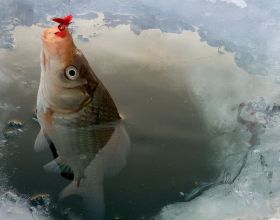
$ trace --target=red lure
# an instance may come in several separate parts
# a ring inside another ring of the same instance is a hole
[[[51,19],[55,22],[59,23],[58,28],[59,30],[60,31],[55,33],[56,35],[63,38],[64,36],[65,38],[66,33],[65,28],[69,26],[71,23],[73,17],[72,15],[68,15],[62,18],[58,18],[56,17]]]

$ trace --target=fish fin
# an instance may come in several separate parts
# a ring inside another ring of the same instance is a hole
[[[36,138],[34,146],[34,150],[37,152],[39,152],[49,148],[49,144],[44,133],[42,129],[41,129]]]
[[[119,124],[116,128],[111,138],[103,149],[106,151],[106,156],[104,159],[105,161],[104,174],[106,177],[110,177],[115,175],[125,166],[126,162],[126,158],[131,146],[130,138],[129,137],[123,124]]]
[[[64,163],[62,161],[60,157],[58,157],[54,160],[53,160],[45,165],[44,166],[44,170],[48,171],[49,172],[58,173],[62,173],[66,174],[64,173],[70,174],[74,172],[72,171],[71,167]]]
[[[61,172],[59,164],[60,159],[58,158],[60,157],[56,158],[57,159],[53,160],[45,165],[44,166],[44,170],[50,172],[56,173],[60,173]]]
[[[59,195],[59,200],[61,200],[73,195],[77,195],[82,196],[84,205],[87,209],[92,210],[89,214],[88,219],[104,219],[104,215],[105,207],[104,200],[103,185],[99,183],[91,182],[83,185],[83,181],[79,187],[78,188],[76,182],[77,181],[73,181],[61,191]]]
[[[52,126],[53,118],[53,112],[49,107],[45,113],[44,112],[43,119],[46,125],[48,131]]]
[[[102,183],[98,182],[93,182],[95,181],[89,183],[89,182],[82,184],[82,181],[84,180],[79,179],[81,180],[75,180],[73,181],[60,192],[59,196],[59,200],[66,198],[72,195],[81,195],[84,197],[94,197],[101,193],[103,194],[103,188]],[[78,183],[77,181],[79,181],[79,186]],[[84,181],[86,181],[85,179]]]
[[[69,185],[64,188],[59,195],[59,200],[66,198],[72,195],[80,194],[82,190],[80,187],[81,186],[77,186],[77,182],[76,181],[72,181]]]

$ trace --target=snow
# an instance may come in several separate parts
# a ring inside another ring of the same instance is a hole
[[[11,191],[7,191],[0,196],[0,219],[11,220],[28,220],[33,219],[38,220],[51,219],[46,216],[47,215],[41,214],[34,208],[31,208],[28,204],[27,200],[26,199],[19,196],[13,192]]]
[[[233,4],[238,7],[242,8],[246,8],[247,6],[247,4],[245,0],[221,0],[219,1],[225,2],[231,4]],[[218,1],[216,0],[207,0],[213,3],[215,3]]]

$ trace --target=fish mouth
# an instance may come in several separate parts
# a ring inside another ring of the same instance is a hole
[[[64,61],[69,61],[69,60],[73,54],[73,52],[76,48],[73,41],[71,34],[66,26],[65,30],[65,36],[61,37],[56,34],[60,31],[57,27],[51,27],[46,29],[42,32],[41,38],[44,55],[47,59],[53,58],[54,57],[58,57]]]
[[[55,26],[56,27],[52,27],[44,29],[42,33],[41,38],[43,42],[56,43],[68,41],[73,39],[72,38],[68,28],[66,27],[64,31],[65,31],[65,36],[63,37],[57,36],[59,35],[55,34],[61,31]]]

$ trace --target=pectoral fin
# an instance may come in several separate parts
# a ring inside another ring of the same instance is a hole
[[[115,130],[111,138],[103,149],[101,153],[105,155],[107,155],[103,157],[104,165],[104,174],[106,177],[110,177],[115,175],[125,166],[126,162],[126,158],[131,146],[130,140],[125,128],[122,124],[119,124],[115,129]]]
[[[72,195],[78,195],[82,196],[85,208],[88,210],[90,210],[87,215],[87,219],[91,219],[98,220],[104,219],[104,197],[103,188],[102,184],[94,182],[88,182],[78,187],[77,186],[75,181],[73,181],[73,182],[63,189],[59,196],[59,200],[65,199],[66,198]]]
[[[44,165],[44,169],[49,172],[59,173],[63,173],[70,174],[74,172],[72,170],[71,167],[64,163],[63,162],[60,157],[59,157],[55,159],[48,163],[49,164]]]
[[[77,183],[74,181],[73,181],[66,187],[65,187],[59,195],[59,200],[66,198],[72,195],[78,195],[82,193],[83,189],[79,187],[77,187]]]
[[[49,148],[49,144],[45,135],[44,134],[43,129],[42,131],[42,128],[37,136],[36,141],[35,139],[34,150],[37,152],[39,152]]]

